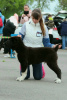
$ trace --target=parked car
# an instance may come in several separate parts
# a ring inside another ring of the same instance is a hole
[[[49,14],[53,16],[54,18],[54,14],[49,12],[42,12],[42,16],[45,17],[49,15]]]
[[[53,17],[54,23],[55,23],[56,29],[58,33],[58,35],[56,35],[55,33],[53,33],[54,34],[54,38],[56,40],[56,39],[58,37],[59,39],[58,41],[60,40],[60,43],[62,43],[62,39],[60,35],[61,35],[60,29],[57,28],[62,22],[64,18],[66,18],[67,17],[67,11],[65,10],[60,11]],[[55,35],[56,35],[56,36]],[[57,37],[56,36],[57,36]],[[56,38],[55,37],[56,37]]]
[[[53,35],[53,43],[56,44],[62,44],[62,39],[60,35],[59,35],[56,27],[54,28],[53,29],[53,33],[52,31]]]
[[[54,14],[49,12],[42,12],[42,16],[44,20],[44,23],[46,18],[49,14],[52,15],[53,18],[54,16]]]
[[[60,11],[55,15],[53,19],[54,19],[54,22],[58,22],[58,26],[63,20],[63,19],[67,17],[67,11],[63,10],[61,11]]]

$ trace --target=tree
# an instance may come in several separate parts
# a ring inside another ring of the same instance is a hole
[[[50,2],[55,1],[55,0],[28,0],[29,4],[30,5],[35,4],[31,7],[34,8],[34,7],[37,8],[41,8],[39,9],[44,10],[46,8],[50,9],[48,8],[50,8],[49,4],[50,6]],[[32,1],[32,4],[30,4],[31,2]]]
[[[67,0],[59,0],[59,3],[61,7],[61,9],[66,10],[67,10]]]
[[[23,10],[24,4],[26,4],[27,0],[0,0],[0,8],[5,16],[7,18],[14,14],[15,13],[19,14],[20,15]]]
[[[59,4],[57,7],[58,8],[54,8],[57,10],[54,11],[58,11],[57,12],[61,10],[67,10],[67,0],[58,0]]]
[[[42,11],[47,8],[50,9],[50,2],[55,1],[55,0],[0,0],[0,8],[2,10],[3,15],[5,15],[6,18],[10,17],[10,16],[12,16],[14,13],[17,13],[18,15],[21,15],[23,13],[23,8],[25,4],[28,4],[30,6],[30,9],[32,7],[33,10],[34,8],[40,8]],[[56,11],[58,11],[62,9],[62,10],[67,10],[67,0],[58,0],[59,3],[59,6],[57,5],[57,8],[55,8],[56,9]],[[34,5],[33,4],[34,4]],[[33,5],[33,6],[32,6]]]
[[[50,1],[55,1],[53,0],[41,0],[43,1],[39,0],[0,0],[0,8],[5,16],[7,18],[14,14],[15,13],[19,14],[20,16],[23,12],[23,8],[25,4],[27,4],[31,6],[31,4],[32,6],[35,1],[37,3],[33,6],[33,10],[35,8],[40,8],[41,10],[45,8],[48,8],[49,2]]]

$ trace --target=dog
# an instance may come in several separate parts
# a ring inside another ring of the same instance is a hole
[[[33,64],[35,64],[43,62],[47,63],[47,64],[51,70],[52,70],[56,73],[57,77],[55,81],[57,83],[61,83],[61,70],[58,66],[57,62],[58,56],[57,55],[58,45],[54,48],[46,47],[42,47],[34,48],[25,46],[21,38],[22,37],[18,37],[17,36],[13,37],[9,38],[10,39],[6,41],[5,44],[7,46],[13,50],[15,50],[17,52],[17,56],[19,61],[21,65],[21,68],[22,76],[21,76],[16,79],[17,81],[21,81],[24,80],[27,74],[27,69],[28,65]]]
[[[4,39],[1,39],[0,44],[0,51],[3,47],[4,49]]]

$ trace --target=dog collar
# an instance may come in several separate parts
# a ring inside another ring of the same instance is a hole
[[[0,38],[10,38],[10,36],[0,36]]]

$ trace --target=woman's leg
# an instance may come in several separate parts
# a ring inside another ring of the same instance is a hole
[[[39,80],[41,79],[43,74],[42,71],[42,63],[38,64],[34,64],[32,65],[33,67],[33,73],[34,79]]]
[[[27,75],[25,79],[28,79],[30,76],[30,66],[28,66],[27,73]],[[21,64],[20,67],[20,75],[22,76],[21,68]]]
[[[65,49],[65,36],[62,36],[62,49]]]

